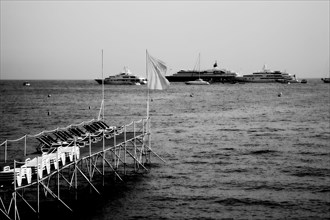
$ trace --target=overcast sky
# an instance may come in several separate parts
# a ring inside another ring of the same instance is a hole
[[[200,52],[201,56],[201,69],[211,68],[216,59],[220,68],[226,68],[244,75],[260,70],[265,63],[270,70],[284,70],[301,78],[309,78],[326,77],[329,73],[329,1],[189,1],[9,1],[1,0],[1,70],[0,79],[92,79],[101,77],[101,49],[104,49],[104,75],[114,75],[121,71],[125,65],[134,73],[144,76],[146,67],[146,50],[153,56],[165,62],[169,66],[168,76],[182,69],[193,69]]]

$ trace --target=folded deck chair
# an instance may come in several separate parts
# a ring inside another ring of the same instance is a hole
[[[62,141],[69,142],[73,141],[73,138],[69,136],[62,131],[59,130],[52,133]]]
[[[51,135],[46,134],[46,135],[43,136],[48,139],[50,142],[54,143],[58,143],[59,142],[58,139],[53,138]]]
[[[114,132],[116,128],[115,126],[108,126],[105,122],[101,121],[97,121],[93,123],[94,125],[99,127],[107,133],[114,133]]]
[[[69,128],[69,131],[73,134],[75,135],[73,136],[79,137],[83,139],[88,136],[89,136],[90,133],[88,132],[86,132],[77,127],[73,127]]]
[[[93,133],[99,132],[98,131],[98,129],[96,129],[89,125],[85,125],[83,126],[88,132]]]
[[[74,139],[75,136],[70,133],[69,131],[63,130],[62,129],[62,133],[65,135],[70,139],[70,138],[73,139]]]
[[[82,134],[77,131],[74,127],[70,127],[72,128],[68,128],[68,131],[74,135],[74,136],[78,137],[82,137]]]
[[[50,142],[48,139],[43,136],[39,136],[41,137],[36,137],[36,138],[40,143],[37,147],[37,149],[36,147],[37,152],[48,152],[53,149],[58,147],[62,145],[58,143],[56,143]]]
[[[90,134],[86,131],[84,131],[80,128],[78,127],[73,128],[83,136],[87,136]]]
[[[106,129],[97,122],[99,121],[96,121],[91,124],[89,125],[91,126],[95,129],[100,130],[104,130]]]
[[[113,128],[113,127],[108,125],[103,121],[98,121],[98,125],[99,124],[105,127],[106,129]]]
[[[94,122],[89,125],[94,129],[98,131],[103,130],[105,129],[103,128],[99,125],[96,123]]]

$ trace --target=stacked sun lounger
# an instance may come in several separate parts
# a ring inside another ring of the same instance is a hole
[[[17,167],[11,168],[7,166],[4,167],[3,171],[0,171],[0,186],[3,184],[12,184],[15,179],[18,187],[22,186],[22,184],[30,184],[34,175],[37,178],[42,179],[45,171],[49,175],[53,170],[57,170],[60,166],[64,166],[67,161],[72,162],[76,159],[80,159],[80,148],[77,146],[69,146],[67,147],[58,147],[57,152],[53,153],[44,153],[40,156],[32,158],[28,158],[23,162],[17,162]]]

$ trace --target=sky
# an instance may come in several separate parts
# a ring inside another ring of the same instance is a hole
[[[146,50],[152,56],[165,62],[168,67],[167,76],[183,69],[193,69],[200,53],[200,69],[210,69],[216,60],[219,67],[237,72],[242,75],[261,70],[264,64],[270,69],[284,71],[295,75],[299,78],[315,78],[328,77],[329,71],[329,0],[319,1],[310,0],[298,1],[250,1],[246,0],[238,1],[101,1],[18,1],[0,0],[1,24],[0,40],[1,52],[1,66],[0,79],[93,79],[102,77],[102,49],[103,51],[103,76],[118,74],[126,65],[134,74],[145,76],[146,68]]]

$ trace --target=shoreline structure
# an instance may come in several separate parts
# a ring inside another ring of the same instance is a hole
[[[42,212],[42,204],[48,202],[53,202],[58,204],[71,212],[75,211],[70,205],[74,200],[78,201],[78,192],[89,186],[90,190],[97,194],[101,195],[100,187],[105,186],[105,180],[111,176],[116,180],[124,181],[125,176],[148,172],[146,165],[151,164],[151,152],[162,160],[156,153],[151,150],[150,142],[146,141],[150,134],[148,126],[150,122],[150,118],[145,118],[138,121],[134,121],[117,129],[110,131],[105,129],[96,134],[88,133],[87,140],[83,145],[76,138],[66,146],[57,146],[53,152],[26,155],[26,151],[28,138],[35,138],[42,135],[46,135],[59,130],[65,130],[70,128],[89,124],[96,121],[83,122],[78,125],[71,125],[63,129],[58,129],[51,131],[45,131],[35,135],[26,135],[16,140],[7,140],[0,144],[1,152],[4,147],[4,156],[0,162],[4,162],[4,167],[0,174],[0,216],[3,215],[8,219],[24,219],[24,216],[20,216],[20,209],[24,210],[28,209],[32,215],[39,217]],[[22,155],[23,161],[14,160],[8,162],[8,144],[19,141],[24,141],[24,155]],[[73,198],[68,198],[71,193]]]

